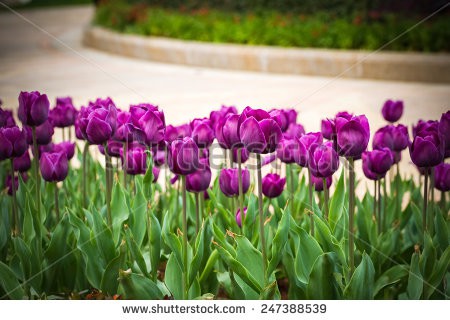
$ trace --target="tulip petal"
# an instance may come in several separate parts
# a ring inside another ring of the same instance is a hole
[[[110,125],[106,122],[96,117],[93,117],[89,122],[86,129],[86,132],[88,140],[91,144],[103,144],[111,137],[112,133],[112,129]]]
[[[240,136],[241,140],[245,147],[249,152],[259,153],[263,153],[267,146],[267,141],[266,143],[265,137],[256,119],[252,117],[250,117],[243,122],[240,128]]]

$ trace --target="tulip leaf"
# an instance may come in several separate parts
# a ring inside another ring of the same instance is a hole
[[[182,250],[182,245],[180,239],[174,233],[170,232],[168,223],[169,225],[168,213],[166,213],[162,228],[162,237],[165,243],[171,250],[177,262],[180,266],[180,269],[183,265]]]
[[[18,256],[20,261],[20,265],[22,269],[23,278],[22,280],[30,279],[31,273],[31,262],[32,254],[30,249],[24,241],[19,237],[12,237],[12,241],[14,246],[14,250],[15,252]]]
[[[270,283],[270,284],[263,288],[263,289],[259,297],[260,300],[273,300],[274,297],[278,288],[276,280]]]
[[[309,281],[306,287],[306,291],[307,299],[312,299],[316,300],[321,299],[337,299],[341,297],[339,286],[335,278],[335,274],[337,270],[335,270],[336,262],[336,257],[335,253],[328,252],[319,256],[316,260],[312,269],[310,276]]]
[[[23,289],[16,276],[12,270],[7,265],[0,261],[0,286],[4,289],[5,295],[0,297],[0,299],[5,299],[5,297],[9,297],[10,299],[19,300],[24,298],[25,294]]]
[[[93,240],[97,245],[99,254],[107,264],[116,257],[116,252],[114,242],[111,231],[106,225],[99,212],[94,208],[93,209],[92,215],[85,209],[85,214],[91,216],[93,221]]]
[[[384,272],[376,281],[374,287],[374,291],[373,296],[376,297],[376,296],[384,287],[397,283],[407,276],[408,276],[409,272],[409,266],[405,265],[395,265],[389,269]]]
[[[374,289],[374,283],[375,269],[373,264],[369,256],[364,252],[362,256],[362,260],[359,266],[355,270],[351,278],[349,283],[345,289],[344,294],[352,299],[361,299],[366,300],[373,299]]]
[[[218,253],[217,249],[214,249],[209,256],[209,257],[206,263],[205,267],[204,267],[199,279],[200,284],[207,280],[213,269],[219,257],[219,253]]]
[[[154,180],[153,173],[153,163],[152,161],[148,161],[149,165],[148,166],[145,174],[143,180],[143,190],[145,197],[145,198],[150,199],[152,198],[152,192],[153,178]],[[151,156],[151,153],[147,153],[150,154]]]
[[[450,247],[447,247],[443,253],[439,260],[436,264],[431,274],[428,278],[427,284],[424,289],[424,299],[429,299],[430,297],[442,281],[447,273],[450,266]],[[444,299],[449,299],[448,294]]]
[[[411,263],[408,280],[407,289],[407,295],[409,299],[413,300],[417,300],[421,297],[423,289],[423,278],[420,272],[419,259],[419,253],[415,252],[412,256]]]
[[[132,259],[134,260],[141,271],[146,277],[149,277],[149,275],[145,261],[139,248],[137,245],[129,228],[125,228],[125,234],[127,243]]]
[[[201,228],[199,233],[196,238],[194,250],[194,255],[189,267],[189,287],[191,286],[195,278],[198,274],[201,264],[203,258],[204,248],[204,234],[205,224],[204,222]]]
[[[163,297],[161,292],[157,285],[151,280],[141,275],[133,273],[130,271],[120,271],[120,281],[119,290],[123,291],[125,298],[129,300],[151,300],[162,299]]]
[[[236,251],[232,245],[228,243],[223,232],[220,229],[213,221],[212,223],[213,227],[214,241],[215,241],[226,250],[234,257],[236,257]]]
[[[262,260],[262,256],[261,252],[256,249],[250,242],[246,237],[237,235],[235,238],[237,245],[236,258],[250,273],[258,282],[262,288],[265,282],[265,277],[268,277],[264,273]]]
[[[298,233],[300,241],[296,252],[295,261],[295,272],[300,281],[307,283],[312,269],[318,257],[322,255],[323,252],[318,242],[308,233],[300,227]]]
[[[290,218],[291,216],[289,212],[283,211],[281,220],[278,225],[278,228],[272,242],[272,256],[269,263],[267,270],[267,277],[269,277],[278,265],[282,257],[283,252],[285,246],[288,239]]]
[[[435,216],[435,225],[436,235],[440,250],[444,251],[449,245],[449,234],[448,230],[447,223],[444,218],[442,213],[436,205]]]
[[[179,300],[183,299],[182,269],[176,258],[174,253],[171,253],[166,265],[165,276],[164,281],[167,287],[175,300]]]
[[[146,231],[146,224],[142,222],[147,220],[146,214],[147,212],[147,201],[142,189],[142,184],[140,179],[136,179],[136,192],[131,209],[131,212],[129,220],[129,226],[132,232],[137,245],[139,248],[142,244]]]
[[[111,296],[118,292],[119,280],[119,271],[123,266],[124,261],[126,252],[125,249],[126,244],[122,243],[119,248],[120,254],[108,263],[102,277],[101,283],[101,287],[102,291]]]
[[[422,253],[420,256],[419,263],[421,270],[421,274],[424,275],[424,276],[425,284],[432,273],[433,272],[436,261],[437,255],[435,247],[434,248],[433,242],[428,232],[425,232],[424,237],[424,248]]]
[[[347,263],[344,252],[341,246],[334,236],[332,235],[330,230],[326,223],[318,216],[314,215],[315,230],[315,237],[322,247],[324,252],[334,252],[344,267],[346,267]]]
[[[123,188],[119,182],[116,182],[113,188],[111,205],[112,223],[114,242],[117,245],[119,241],[121,231],[123,222],[127,220],[129,216],[129,210],[126,197]]]
[[[343,210],[344,206],[345,191],[344,184],[344,177],[345,179],[344,171],[342,171],[334,192],[333,196],[331,198],[328,217],[331,230],[334,233],[336,226],[342,215]]]
[[[147,229],[149,233],[148,237],[149,239],[150,260],[151,270],[153,280],[156,280],[157,272],[158,267],[160,262],[161,248],[161,228],[158,220],[151,209],[147,216]]]

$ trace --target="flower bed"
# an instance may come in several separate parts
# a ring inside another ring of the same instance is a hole
[[[409,136],[407,126],[390,124],[373,132],[373,151],[367,151],[371,132],[367,117],[343,112],[322,121],[321,132],[306,133],[294,110],[275,109],[268,111],[247,107],[239,114],[235,107],[224,107],[180,126],[167,125],[163,110],[148,103],[133,105],[121,111],[110,98],[97,99],[76,111],[70,98],[58,98],[53,109],[46,95],[38,92],[21,92],[18,113],[22,127],[17,126],[11,111],[0,109],[0,178],[7,183],[0,197],[0,297],[12,299],[207,299],[216,298],[239,299],[448,299],[447,279],[450,260],[447,194],[450,188],[450,165],[443,161],[449,154],[449,111],[438,121],[419,121]],[[403,112],[403,102],[387,100],[382,109],[383,118],[392,123],[398,122]],[[408,153],[419,169],[420,184],[401,173],[400,158]],[[368,190],[362,198],[355,195],[356,184],[367,184],[370,180],[375,186],[373,196]],[[354,168],[360,161],[365,176],[355,176]],[[217,159],[213,148],[222,148],[224,157]],[[59,130],[62,134],[62,142],[52,136]],[[102,155],[100,160],[92,155],[96,148]]]

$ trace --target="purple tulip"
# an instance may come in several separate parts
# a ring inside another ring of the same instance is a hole
[[[54,133],[54,129],[50,121],[47,121],[42,124],[36,127],[36,141],[38,145],[45,145],[49,144],[52,140],[52,137]],[[32,145],[33,144],[32,135],[32,128],[27,126],[23,126],[27,134],[27,140],[28,144]]]
[[[241,229],[242,227],[242,218],[241,213],[239,208],[236,213],[235,219],[237,224]],[[245,207],[243,208],[244,212],[244,217],[246,216],[247,212],[247,207]]]
[[[332,141],[335,136],[335,127],[334,120],[332,119],[325,119],[321,121],[321,132],[324,138]]]
[[[309,156],[308,154],[308,150],[317,145],[321,145],[323,142],[323,138],[321,133],[319,132],[311,132],[306,134],[299,138],[299,145],[297,161],[296,161],[299,166],[304,167],[308,167],[308,160]]]
[[[168,165],[171,171],[176,174],[183,175],[187,175],[196,171],[199,167],[199,151],[197,145],[191,137],[185,137],[187,138],[174,140],[168,147]]]
[[[6,186],[8,195],[12,196],[13,192],[12,191],[13,184],[12,186],[12,177],[11,175],[7,175],[5,183],[5,188]],[[16,175],[14,179],[14,186],[16,191],[18,190],[19,186],[19,177]],[[28,179],[28,177],[26,173],[21,173],[22,179],[25,183]]]
[[[206,191],[209,187],[211,180],[211,170],[209,166],[207,157],[200,159],[200,166],[195,172],[190,174],[186,176],[186,188],[189,192],[193,192],[197,193]]]
[[[28,150],[26,150],[24,154],[22,156],[16,157],[13,159],[13,163],[14,171],[24,172],[28,171],[31,167],[31,161],[30,156]]]
[[[323,178],[316,177],[313,175],[311,175],[311,182],[314,187],[315,191],[319,192],[323,191],[324,186],[323,182]],[[331,186],[332,182],[332,177],[330,176],[326,178],[327,189],[328,187],[328,190]]]
[[[409,139],[407,127],[400,124],[396,126],[390,125],[386,126],[379,129],[375,132],[372,143],[373,149],[389,148],[390,150],[398,152],[406,149],[409,144]]]
[[[412,131],[413,133],[413,137],[415,137],[418,135],[424,136],[431,132],[438,133],[439,131],[439,123],[438,121],[430,120],[427,121],[419,120],[417,124],[413,127]]]
[[[219,120],[224,118],[228,115],[235,114],[239,113],[238,112],[235,106],[225,106],[223,105],[220,110],[212,111],[209,118],[210,119],[212,128],[215,130],[217,123],[218,125]]]
[[[286,113],[285,114],[284,110],[278,109],[274,109],[270,111],[269,110],[269,115],[270,115],[272,119],[276,121],[280,127],[281,131],[284,132],[286,131],[289,125],[289,124]]]
[[[393,151],[394,163],[395,164],[399,163],[401,161],[402,157],[402,156],[401,152]]]
[[[115,140],[108,140],[107,144],[108,154],[109,156],[117,158],[120,158],[123,147],[123,143]],[[104,145],[98,145],[98,148],[101,154],[105,155]],[[132,143],[130,144],[129,145],[129,149],[134,147],[141,146],[142,149],[142,146],[136,143]]]
[[[241,115],[239,120],[240,128],[240,137],[243,144],[249,152],[258,153],[270,153],[275,151],[278,143],[282,136],[280,125],[265,111],[260,109],[252,109],[247,106]]]
[[[52,150],[52,152],[61,152],[65,153],[68,160],[70,161],[73,157],[75,153],[75,143],[73,143],[69,141],[65,141],[58,144],[54,144]]]
[[[290,123],[286,131],[283,135],[286,138],[292,139],[293,138],[299,138],[303,135],[305,134],[305,130],[303,126],[300,124],[294,123]]]
[[[11,127],[16,126],[15,120],[14,119],[13,114],[11,110],[3,110],[1,107],[0,109],[0,127]]]
[[[16,125],[15,127],[6,127],[0,128],[0,161],[5,159],[19,157],[24,154],[28,147],[26,138],[26,134],[24,130],[20,130]]]
[[[370,135],[370,131],[369,124],[367,118],[363,115],[358,116],[354,116],[349,120],[343,117],[337,117],[336,120],[337,143],[339,148],[339,154],[344,157],[349,158],[360,159],[362,152],[366,150],[369,141]]]
[[[378,180],[384,177],[388,171],[394,163],[394,158],[390,149],[386,148],[382,148],[384,149],[363,152],[362,159],[363,171],[367,178],[374,180]]]
[[[167,125],[164,140],[169,144],[178,139],[183,139],[186,137],[190,137],[192,132],[191,128],[189,124],[182,124],[184,125],[177,126]]]
[[[40,125],[47,121],[49,113],[49,106],[50,104],[46,94],[41,94],[36,91],[32,92],[21,92],[18,99],[19,101],[18,117],[23,124],[28,126],[35,127]]]
[[[219,176],[219,186],[222,192],[228,197],[233,197],[239,195],[239,186],[238,181],[239,177],[238,173],[238,169],[234,168],[229,169],[222,169]],[[242,177],[243,195],[248,191],[250,184],[250,174],[247,168],[242,168]]]
[[[153,162],[155,166],[159,167],[164,165],[166,161],[166,156],[165,145],[163,150],[157,147],[152,149],[152,154]]]
[[[262,164],[261,162],[262,167],[263,167],[273,162],[277,159],[277,157],[276,153],[273,153],[267,156],[262,159]]]
[[[89,111],[86,107],[81,107],[79,112],[78,112],[74,122],[75,132],[76,138],[80,140],[85,140],[85,138],[81,128],[82,127],[81,123],[81,119],[86,118],[87,118]]]
[[[276,151],[277,156],[282,162],[287,163],[291,163],[298,162],[299,153],[300,147],[300,143],[298,139],[296,138],[291,139],[285,138],[283,138],[279,143],[277,149],[277,153]]]
[[[226,149],[234,149],[242,147],[242,144],[239,135],[239,122],[240,116],[236,114],[232,114],[227,116],[224,120],[225,120],[223,124],[221,135]]]
[[[207,117],[202,119],[194,119],[191,123],[192,134],[191,135],[193,139],[197,144],[199,148],[208,148],[212,143],[215,137],[214,130],[212,129],[210,120]]]
[[[152,169],[153,178],[152,183],[156,183],[159,177],[160,172],[160,168],[156,166],[153,166]]]
[[[410,154],[411,159],[416,166],[421,167],[432,167],[436,166],[442,162],[444,158],[444,145],[441,140],[438,134],[434,132],[428,131],[422,131],[417,134],[409,148]]]
[[[278,175],[269,173],[262,180],[262,191],[265,196],[269,198],[275,198],[279,196],[283,191],[286,182],[286,178],[282,178]]]
[[[102,98],[97,98],[94,102],[90,101],[88,105],[89,108],[97,106],[99,106],[103,107],[107,109],[111,107],[117,108],[113,100],[109,97],[108,97],[104,99]]]
[[[395,101],[391,100],[387,100],[384,104],[382,108],[382,113],[385,120],[389,122],[393,123],[399,120],[401,117],[403,113],[403,108],[404,108],[402,100]]]
[[[311,171],[311,175],[321,178],[326,178],[332,176],[336,172],[339,167],[339,157],[338,155],[330,143],[325,144],[312,146],[309,150],[308,161],[308,165]]]
[[[241,163],[245,163],[249,158],[249,153],[246,148],[241,148]],[[232,149],[232,153],[233,161],[234,163],[238,163],[237,155],[238,149],[236,148],[237,149]]]
[[[128,149],[126,154],[127,158],[127,173],[131,175],[145,174],[147,169],[147,157],[145,149],[142,147],[133,147]],[[120,155],[122,159],[122,163],[124,163],[124,158],[123,149],[120,150]]]
[[[52,153],[44,152],[41,156],[39,161],[40,165],[40,169],[43,179],[49,182],[54,182],[63,181],[67,177],[68,171],[68,160],[66,154],[63,152],[58,152]]]
[[[159,144],[164,140],[166,128],[164,112],[156,106],[149,104],[130,105],[131,119],[132,123],[136,128],[140,128],[145,135],[145,143],[149,146],[154,146]]]
[[[90,107],[84,111],[80,111],[80,120],[79,118],[80,130],[84,137],[89,143],[98,145],[106,143],[112,136],[113,138],[117,125],[117,110],[115,106],[111,101],[107,106],[105,100],[100,100],[101,103],[95,104],[90,103]]]
[[[445,144],[445,158],[450,157],[450,110],[445,113],[442,114],[438,127],[438,131],[444,144]]]
[[[59,128],[63,128],[68,127],[74,125],[77,114],[77,111],[73,105],[71,97],[66,97],[62,98],[56,98],[56,106],[50,110],[49,117],[50,122],[51,121],[52,125]]]
[[[435,188],[443,192],[445,192],[450,191],[450,164],[446,163],[442,163],[435,167]]]

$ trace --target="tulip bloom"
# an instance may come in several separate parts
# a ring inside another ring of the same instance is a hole
[[[66,155],[64,152],[60,152],[50,153],[46,152],[41,155],[39,162],[41,174],[44,179],[49,182],[56,182],[63,181],[67,177],[68,171],[68,160]]]
[[[380,150],[366,151],[362,153],[363,170],[367,178],[374,180],[378,180],[384,177],[394,163],[394,158],[392,152],[388,148],[384,148]]]
[[[62,98],[56,98],[56,106],[52,109],[51,109],[49,114],[49,118],[53,126],[60,128],[68,127],[74,125],[77,114],[75,107],[73,105],[71,97],[66,97]]]
[[[115,140],[108,140],[107,144],[107,148],[108,154],[109,156],[117,158],[121,157],[121,152],[123,152],[123,143],[120,142]],[[105,147],[102,145],[98,145],[98,148],[101,154],[105,155]],[[133,143],[132,145],[128,147],[131,148],[133,147]],[[139,146],[139,144],[135,144],[138,146]]]
[[[238,177],[239,179],[238,173],[238,169],[232,168],[230,169],[222,169],[219,176],[219,186],[221,190],[227,197],[231,197],[238,196],[239,194]],[[250,174],[248,169],[242,169],[242,175],[243,195],[248,191],[250,184]]]
[[[311,183],[313,184],[315,191],[320,192],[324,190],[324,187],[323,178],[315,177],[317,176],[312,175],[311,178]],[[326,178],[326,181],[327,189],[329,189],[332,183],[332,177],[330,176]]]
[[[196,171],[199,167],[199,151],[197,145],[191,137],[185,137],[187,138],[174,140],[168,147],[168,164],[171,171],[176,174],[183,175],[187,175]]]
[[[293,139],[283,138],[279,143],[277,148],[277,152],[276,153],[278,158],[283,162],[288,164],[291,163],[297,162],[299,154],[300,144],[299,140],[295,138]]]
[[[35,126],[36,137],[36,141],[37,145],[46,145],[50,143],[54,134],[54,130],[53,126],[50,121],[47,121],[42,124],[36,127]],[[32,131],[32,127],[24,126],[25,131],[26,129],[27,136],[27,140],[28,144],[32,145],[33,143]]]
[[[322,144],[323,140],[322,134],[319,132],[311,132],[300,137],[299,142],[300,142],[297,160],[297,164],[302,167],[308,167],[308,150],[314,146]]]
[[[52,150],[54,152],[64,152],[66,155],[68,160],[70,161],[73,157],[75,153],[75,143],[73,143],[69,141],[65,141],[58,144],[54,144]]]
[[[244,146],[249,152],[253,152],[259,154],[264,154],[274,152],[279,141],[282,137],[281,129],[279,125],[266,111],[259,109],[252,109],[248,106],[241,115],[239,121],[240,127],[239,131],[241,140]]]
[[[305,134],[305,130],[303,126],[300,124],[294,123],[290,123],[287,129],[284,133],[283,136],[286,138],[290,139],[295,138],[299,138],[303,135]]]
[[[442,163],[435,167],[435,188],[443,192],[445,192],[450,191],[450,164],[446,163]]]
[[[239,227],[242,228],[242,217],[240,209],[238,209],[235,216],[236,222]],[[244,213],[244,219],[247,213],[247,207],[244,207],[243,211]]]
[[[13,189],[12,177],[11,175],[7,175],[5,183],[5,188],[6,186],[8,195],[12,196],[13,194]],[[14,183],[15,191],[17,191],[19,187],[19,178],[20,177],[16,176],[14,178]],[[25,183],[28,179],[28,177],[26,173],[21,173],[22,179]]]
[[[117,122],[117,110],[114,104],[110,103],[109,105],[105,106],[101,104],[96,104],[91,106],[87,109],[80,113],[80,129],[83,136],[90,144],[95,144],[97,145],[106,143],[111,137],[113,137],[116,130]]]
[[[214,140],[215,135],[211,125],[210,121],[207,117],[202,119],[196,119],[191,122],[191,126],[192,132],[191,136],[198,146],[200,148],[207,148],[211,145]]]
[[[221,134],[222,139],[220,139],[219,143],[222,142],[221,145],[225,147],[225,149],[231,149],[231,150],[242,147],[242,145],[239,134],[239,122],[240,116],[236,114],[232,114],[224,118]],[[218,130],[220,131],[220,127]],[[219,141],[219,136],[218,139]]]
[[[132,175],[145,174],[147,167],[147,156],[144,148],[140,147],[135,147],[127,150],[126,155],[127,159],[127,165],[126,170],[128,174]],[[125,155],[122,148],[120,152],[121,154],[122,162],[124,162],[124,157]]]
[[[229,115],[238,113],[236,107],[232,106],[225,106],[223,105],[220,110],[212,111],[210,114],[209,120],[210,120],[212,128],[215,129],[219,121]]]
[[[240,149],[241,153],[241,163],[245,163],[249,158],[249,153],[246,148],[242,148]],[[232,149],[232,155],[233,161],[234,163],[238,163],[238,160],[237,155],[238,149],[236,148],[234,149]]]
[[[16,157],[13,160],[13,165],[14,171],[24,172],[28,171],[31,167],[31,159],[28,150],[26,150],[24,154],[22,156]]]
[[[336,122],[337,142],[339,150],[339,154],[347,158],[360,159],[362,152],[366,150],[369,141],[370,135],[370,131],[369,124],[367,118],[363,115],[359,116],[353,116],[349,121],[345,118],[341,117],[336,117]]]
[[[36,91],[32,92],[21,92],[19,96],[19,103],[18,116],[21,122],[25,125],[33,127],[37,127],[47,121],[49,113],[49,108],[50,104],[46,94],[41,94]]]
[[[339,167],[339,156],[333,148],[331,144],[313,145],[309,150],[309,157],[308,165],[312,175],[318,177],[322,178],[326,178],[332,176],[336,172]]]
[[[155,183],[156,183],[159,177],[160,172],[160,168],[156,166],[153,166],[152,169],[153,178],[152,182]]]
[[[210,184],[211,180],[211,170],[208,164],[208,161],[205,157],[200,160],[200,166],[197,171],[186,176],[186,187],[188,191],[196,193],[203,192],[207,190]]]
[[[265,196],[269,198],[275,198],[279,196],[283,191],[286,182],[286,178],[281,178],[279,175],[275,174],[268,174],[263,178],[262,183],[262,191]]]
[[[438,134],[434,132],[423,131],[418,134],[414,139],[412,143],[409,148],[410,152],[411,159],[416,166],[421,167],[432,167],[436,166],[442,162],[444,157],[444,146]]]
[[[168,125],[166,128],[164,139],[169,144],[173,141],[177,139],[182,139],[186,137],[190,137],[192,132],[191,128],[189,124],[182,124],[184,125],[176,126]]]
[[[13,115],[12,111],[10,110],[3,110],[1,107],[0,110],[0,127],[12,127],[16,125]]]
[[[389,122],[393,123],[399,120],[401,117],[403,113],[403,108],[404,108],[402,100],[395,101],[391,100],[387,100],[384,104],[382,108],[382,114],[385,120]]]
[[[0,161],[5,159],[19,157],[24,154],[28,147],[26,138],[26,134],[24,130],[20,130],[16,125],[15,127],[8,127],[0,128]]]
[[[141,129],[144,134],[145,139],[145,143],[149,146],[154,146],[160,144],[164,140],[166,128],[164,112],[156,106],[149,104],[130,105],[131,122],[135,127]]]
[[[445,145],[445,158],[450,157],[450,111],[446,111],[448,112],[442,114],[438,127],[438,131],[441,136],[442,140]]]

